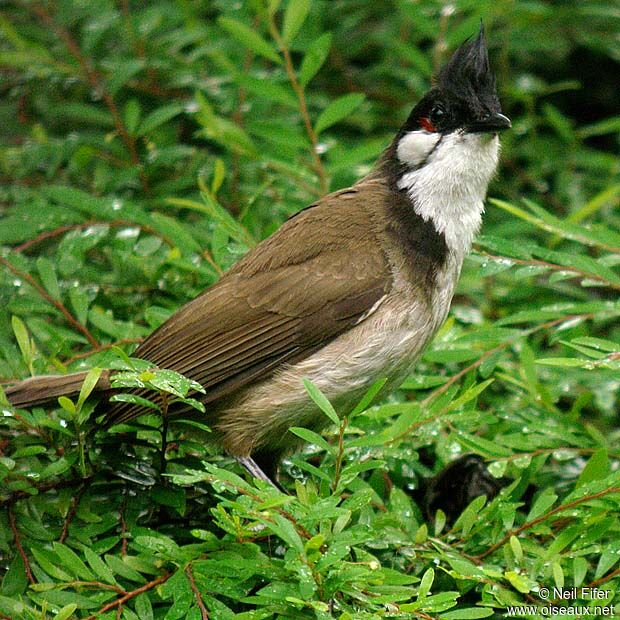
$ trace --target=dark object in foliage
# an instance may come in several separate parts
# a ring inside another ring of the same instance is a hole
[[[463,510],[477,497],[484,495],[489,500],[495,497],[508,481],[503,478],[499,479],[495,478],[489,473],[483,458],[474,454],[467,454],[449,464],[429,481],[424,493],[423,502],[423,509],[427,520],[433,520],[438,509],[440,509],[446,514],[448,524],[454,523]]]

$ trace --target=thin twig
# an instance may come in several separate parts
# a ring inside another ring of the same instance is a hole
[[[145,61],[146,57],[146,52],[143,37],[138,37],[133,22],[131,12],[128,0],[120,0],[121,9],[127,28],[129,32],[136,55]]]
[[[104,345],[100,345],[100,347],[96,350],[87,351],[79,354],[77,354],[63,362],[67,366],[74,362],[91,356],[99,352],[105,351],[117,346],[128,344],[138,344],[143,342],[144,338],[128,338]]]
[[[86,327],[79,322],[69,311],[62,302],[55,299],[29,274],[20,270],[14,266],[5,258],[0,256],[0,263],[6,266],[11,272],[29,283],[39,294],[43,298],[52,305],[64,316],[68,323],[84,335],[92,346],[96,349],[101,348],[98,342]]]
[[[425,407],[438,396],[446,391],[455,383],[471,371],[481,366],[483,362],[495,354],[507,348],[522,338],[527,337],[539,331],[553,327],[564,322],[576,319],[590,319],[594,317],[594,313],[585,313],[583,314],[571,315],[552,320],[541,324],[518,334],[514,337],[487,351],[478,359],[448,379],[445,383],[435,390],[426,398],[421,402],[421,406]]]
[[[231,206],[235,212],[241,211],[237,206],[239,202],[240,160],[240,154],[236,149],[232,153],[232,161],[231,165],[232,169],[230,188],[230,193],[233,200]],[[232,116],[233,121],[240,127],[244,127],[244,117],[243,110],[247,96],[247,89],[241,84],[238,90],[238,98],[236,106]],[[255,55],[251,50],[247,50],[243,65],[243,75],[247,74],[251,68]],[[260,22],[260,16],[258,15],[254,18],[253,28],[257,29]]]
[[[326,172],[318,151],[318,139],[313,127],[309,114],[304,90],[297,78],[288,46],[282,38],[275,23],[273,15],[269,19],[269,28],[271,35],[278,46],[284,57],[286,74],[298,99],[301,115],[305,126],[306,132],[311,143],[311,154],[314,164],[313,168],[318,177],[322,194],[326,194],[329,190]]]
[[[573,272],[576,279],[580,277],[598,281],[604,284],[608,287],[616,290],[620,290],[620,285],[613,283],[601,276],[581,270],[573,266],[565,266],[559,265],[538,259],[533,259],[527,260],[510,257],[494,255],[478,248],[476,248],[477,253],[492,260],[501,261],[509,261],[515,264],[527,266],[540,266],[551,271],[568,272]]]
[[[453,385],[458,382],[461,378],[482,365],[482,363],[493,355],[507,348],[519,340],[539,331],[552,327],[558,324],[578,318],[583,319],[593,318],[594,313],[586,313],[584,314],[567,316],[552,320],[532,328],[519,333],[514,337],[487,351],[477,360],[449,378],[446,382],[436,389],[419,403],[421,408],[425,408],[440,395],[444,393]],[[419,420],[415,422],[397,436],[391,439],[388,443],[392,444],[409,435],[418,428],[426,425],[441,418],[447,412],[445,407],[432,416],[428,417]]]
[[[86,478],[81,477],[76,479],[60,480],[54,482],[38,485],[33,485],[29,488],[36,490],[38,494],[53,490],[78,486],[86,483],[92,479],[92,475]],[[0,501],[0,508],[6,505],[10,506],[15,502],[22,499],[27,499],[35,496],[37,494],[24,490],[20,490],[12,493],[6,498]]]
[[[198,588],[193,575],[192,567],[191,563],[186,566],[185,571],[187,577],[196,600],[196,603],[200,611],[201,616],[201,620],[209,620],[209,615],[205,605],[201,594]]]
[[[58,227],[52,230],[42,232],[34,238],[13,247],[13,251],[18,252],[23,252],[44,241],[74,230],[79,230],[86,229],[97,226],[108,226],[113,228],[124,227],[138,228],[142,231],[159,238],[170,247],[174,247],[174,242],[168,237],[148,225],[136,223],[130,220],[122,220],[89,220],[84,222]]]
[[[37,4],[27,4],[27,8],[33,13],[64,42],[70,53],[78,63],[86,80],[95,91],[100,94],[110,113],[117,131],[128,150],[132,164],[137,167],[143,189],[146,193],[150,193],[148,181],[141,164],[137,151],[135,138],[130,135],[124,124],[122,117],[112,96],[105,86],[105,81],[87,57],[83,55],[81,48],[70,32],[59,25],[48,11],[45,6]]]
[[[60,543],[64,543],[68,535],[69,527],[77,511],[78,506],[81,499],[87,488],[87,484],[85,482],[82,486],[72,498],[71,504],[64,521],[61,533],[59,540]]]
[[[168,572],[163,575],[155,579],[132,591],[126,593],[126,594],[112,602],[105,605],[95,614],[89,616],[86,620],[96,620],[97,617],[113,609],[115,609],[132,599],[143,593],[148,591],[167,581],[171,577],[173,573]]]
[[[32,573],[28,558],[21,543],[21,540],[15,519],[15,517],[12,502],[8,507],[9,524],[14,538],[14,542],[18,552],[22,559],[24,566],[24,570],[29,583],[34,585],[36,582]]]
[[[618,568],[606,575],[596,580],[592,581],[589,585],[589,587],[597,587],[603,584],[620,575],[620,568]]]
[[[128,544],[127,535],[127,524],[125,518],[125,512],[127,505],[127,495],[128,493],[126,485],[124,488],[123,496],[121,504],[119,511],[119,518],[121,526],[121,555],[126,557],[127,553]]]
[[[99,589],[108,590],[113,591],[119,594],[123,595],[128,594],[126,590],[118,585],[108,584],[98,581],[74,581],[63,584],[62,586],[79,588],[80,587],[93,587]]]
[[[484,552],[474,557],[479,561],[496,551],[509,541],[512,536],[517,536],[524,531],[530,529],[536,525],[546,520],[550,517],[560,512],[571,509],[586,502],[611,494],[620,493],[620,487],[613,487],[603,490],[597,493],[591,494],[561,505],[546,513],[536,518],[529,521],[518,527],[511,530],[499,541],[491,546]]]

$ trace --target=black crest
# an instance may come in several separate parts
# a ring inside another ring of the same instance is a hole
[[[483,25],[481,24],[479,34],[475,39],[466,41],[459,47],[439,74],[436,80],[436,86],[444,97],[454,103],[458,102],[469,108],[475,115],[489,113],[500,112],[501,108],[497,95],[495,75],[491,71]]]
[[[501,106],[497,96],[495,76],[491,71],[482,23],[477,38],[465,41],[455,52],[434,81],[433,87],[414,108],[397,137],[396,142],[405,132],[422,128],[431,131],[446,133],[462,128],[466,128],[471,131],[498,131],[510,126],[508,119],[501,114]],[[479,125],[484,119],[486,124]],[[493,119],[490,123],[485,119]]]

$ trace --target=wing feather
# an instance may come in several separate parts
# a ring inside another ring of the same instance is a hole
[[[392,285],[391,269],[377,240],[372,219],[361,200],[359,186],[330,196],[296,216],[246,256],[216,284],[174,314],[137,349],[135,355],[151,361],[160,367],[174,369],[201,383],[207,391],[207,395],[195,395],[205,402],[212,402],[270,374],[285,363],[293,363],[310,355],[367,316]],[[126,420],[142,412],[139,407],[128,403],[112,403],[108,423]]]

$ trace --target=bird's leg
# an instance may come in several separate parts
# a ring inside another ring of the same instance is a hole
[[[164,474],[167,466],[166,455],[168,445],[167,442],[168,425],[169,421],[168,416],[168,398],[166,393],[162,393],[162,422],[161,433],[160,474]]]
[[[236,460],[248,471],[251,476],[269,484],[280,491],[282,491],[281,487],[271,478],[269,477],[251,456],[235,456]]]

